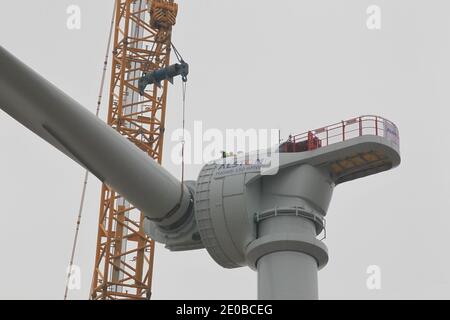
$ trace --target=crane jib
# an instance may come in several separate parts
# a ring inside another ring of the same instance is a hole
[[[164,68],[153,71],[148,73],[144,73],[138,82],[140,95],[144,95],[145,90],[148,85],[155,84],[159,87],[161,87],[161,81],[169,80],[173,85],[173,79],[177,76],[181,76],[183,81],[185,82],[187,81],[187,77],[189,73],[189,66],[187,62],[182,61],[179,63],[177,63]]]

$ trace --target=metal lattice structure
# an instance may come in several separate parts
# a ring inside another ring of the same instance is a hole
[[[158,162],[162,161],[168,82],[164,82],[161,88],[155,85],[148,88],[143,96],[139,96],[138,81],[143,73],[169,66],[170,60],[172,27],[175,23],[178,7],[172,0],[116,0],[116,9],[113,58],[107,123],[132,142],[143,151]],[[103,184],[101,194],[100,211],[96,255],[90,298],[96,300],[135,299],[150,299],[152,282],[154,251],[154,242],[144,232],[144,215],[108,186]]]

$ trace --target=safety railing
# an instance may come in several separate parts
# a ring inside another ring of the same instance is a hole
[[[365,135],[371,135],[384,137],[391,141],[397,145],[399,144],[399,133],[396,125],[392,122],[384,118],[378,116],[366,115],[344,121],[296,135],[290,135],[287,141],[280,146],[280,152],[298,152],[314,150],[318,148],[327,146]]]

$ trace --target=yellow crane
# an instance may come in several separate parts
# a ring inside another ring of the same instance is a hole
[[[144,74],[167,67],[170,63],[172,28],[175,24],[179,6],[172,0],[116,0],[115,9],[112,66],[107,123],[132,142],[148,155],[161,164],[162,160],[168,87],[168,79],[147,87],[143,93],[139,88],[139,80]],[[96,253],[90,298],[94,300],[136,299],[150,299],[151,293],[155,242],[144,233],[144,215],[119,194],[103,183],[101,192]]]

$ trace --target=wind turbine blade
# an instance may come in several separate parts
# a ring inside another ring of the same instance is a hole
[[[167,223],[172,223],[176,216],[172,211],[180,201],[182,187],[179,181],[147,155],[112,128],[100,120],[93,114],[24,64],[0,46],[0,108],[23,125],[89,170],[101,180],[125,197],[128,201],[141,210],[151,219],[159,220],[164,218],[170,211],[172,218]],[[184,187],[185,196],[183,201],[188,202],[189,191]],[[181,208],[188,205],[183,203]]]

